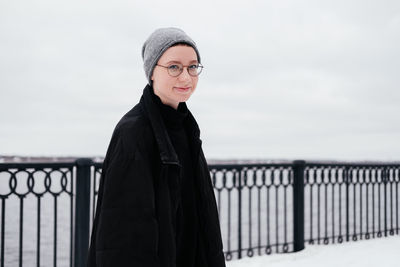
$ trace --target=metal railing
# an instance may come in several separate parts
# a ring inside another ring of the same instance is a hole
[[[399,196],[400,164],[384,164],[316,163],[299,161],[289,163],[273,164],[215,164],[209,166],[218,208],[226,261],[247,256],[292,252],[302,250],[306,244],[327,244],[399,234]],[[74,162],[60,163],[0,163],[0,185],[1,217],[0,266],[23,266],[24,262],[33,263],[37,266],[84,266],[86,258],[91,224],[93,220],[102,164],[94,162],[90,159],[78,159]]]
[[[23,266],[24,258],[31,262],[33,258],[37,266],[57,266],[57,259],[65,256],[72,267],[74,235],[73,234],[74,202],[76,174],[79,167],[74,163],[25,163],[5,164],[1,163],[0,168],[1,230],[0,253],[0,266]],[[59,232],[60,227],[68,229],[62,237],[64,242],[60,245]],[[68,208],[60,221],[60,205]],[[61,255],[60,246],[64,252],[67,246],[68,254]],[[52,257],[48,257],[49,252],[52,252]]]
[[[400,166],[391,164],[310,164],[305,168],[305,203],[306,219],[305,231],[306,241],[310,244],[318,244],[341,243],[345,241],[375,238],[390,235],[399,234],[399,194]]]

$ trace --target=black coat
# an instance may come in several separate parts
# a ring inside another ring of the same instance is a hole
[[[151,95],[153,90],[148,84],[144,89],[140,102],[124,115],[115,128],[104,160],[100,183],[95,217],[93,225],[87,267],[110,267],[123,266],[138,267],[176,267],[175,216],[179,194],[177,190],[178,176],[180,168],[180,163],[168,135],[159,110]],[[185,121],[185,126],[189,131],[189,143],[191,148],[195,177],[195,190],[199,224],[199,238],[196,262],[196,267],[221,267],[225,266],[218,213],[209,171],[201,146],[200,133],[197,123],[189,110],[188,117]]]

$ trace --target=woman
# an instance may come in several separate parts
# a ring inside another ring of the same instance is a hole
[[[178,267],[216,267],[225,266],[219,221],[213,189],[208,168],[201,146],[200,133],[197,123],[185,103],[196,89],[199,75],[202,69],[199,52],[193,40],[178,28],[161,28],[153,32],[143,45],[142,52],[145,72],[148,82],[139,103],[123,116],[115,128],[104,160],[98,195],[95,219],[93,225],[87,266]]]

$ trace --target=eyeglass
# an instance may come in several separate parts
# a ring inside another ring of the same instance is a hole
[[[183,71],[183,67],[187,67],[187,70],[190,76],[194,76],[195,77],[199,75],[202,71],[203,67],[200,63],[196,64],[189,65],[185,66],[181,64],[178,63],[167,66],[165,66],[157,64],[155,65],[166,68],[170,76],[175,77],[179,76]]]

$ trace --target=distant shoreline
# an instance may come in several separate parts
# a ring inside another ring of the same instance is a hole
[[[96,162],[102,163],[105,157],[95,156],[30,156],[7,155],[1,156],[0,154],[0,163],[40,163],[63,162],[73,162],[80,158],[89,158]],[[236,159],[232,158],[230,159],[207,159],[208,164],[269,164],[290,163],[297,159]],[[400,164],[400,161],[381,161],[377,160],[373,161],[371,160],[359,161],[345,160],[315,159],[303,159],[307,162],[318,163],[336,163],[373,164],[380,164],[384,163],[395,164]]]

